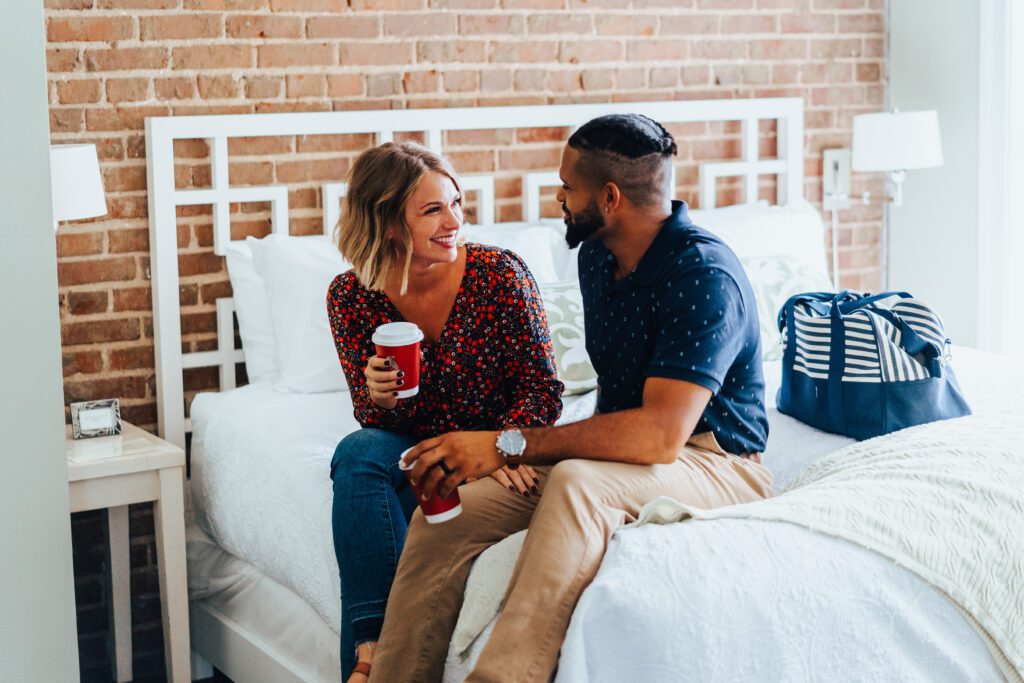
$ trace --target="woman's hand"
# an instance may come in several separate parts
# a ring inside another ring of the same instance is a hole
[[[511,491],[529,497],[533,495],[539,495],[539,480],[534,470],[529,465],[521,465],[518,469],[513,470],[505,466],[497,470],[489,475]]]
[[[370,357],[364,372],[370,397],[373,402],[380,407],[389,410],[394,409],[398,402],[397,393],[403,382],[404,372],[399,370],[391,358],[381,358],[375,355]]]

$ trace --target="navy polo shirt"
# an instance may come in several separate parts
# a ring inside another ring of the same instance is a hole
[[[617,265],[614,255],[598,240],[585,242],[579,250],[579,269],[584,308],[586,347],[598,375],[598,409],[604,413],[640,407],[645,380],[651,376],[688,381],[709,389],[713,394],[694,432],[712,431],[722,448],[734,455],[764,451],[768,433],[757,309],[751,286],[734,252],[717,237],[690,222],[685,202],[672,203],[673,210],[635,270],[617,283],[614,278]]]

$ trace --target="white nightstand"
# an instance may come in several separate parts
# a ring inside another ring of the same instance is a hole
[[[153,501],[162,617],[168,680],[177,683],[190,681],[190,657],[183,489],[185,458],[181,449],[125,422],[120,436],[72,440],[70,425],[67,429],[67,461],[71,512],[108,508],[108,527],[107,562],[110,593],[109,609],[114,650],[113,672],[117,682],[132,680],[129,532],[128,504]]]

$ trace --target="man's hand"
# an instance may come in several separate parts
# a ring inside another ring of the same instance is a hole
[[[453,432],[422,441],[411,449],[405,457],[406,464],[413,464],[410,479],[421,486],[424,499],[429,498],[437,487],[442,497],[447,497],[463,480],[482,478],[504,466],[504,459],[496,448],[498,432],[494,431],[476,432]],[[449,473],[447,475],[442,466],[434,466],[443,461]]]

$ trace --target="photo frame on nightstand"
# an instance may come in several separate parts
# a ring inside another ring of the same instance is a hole
[[[73,439],[80,439],[116,435],[121,434],[122,428],[119,405],[119,398],[70,403]]]

